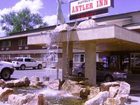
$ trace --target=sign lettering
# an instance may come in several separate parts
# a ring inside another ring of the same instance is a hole
[[[73,15],[87,12],[92,11],[93,11],[101,9],[106,8],[111,6],[111,0],[80,0],[72,2],[70,4],[70,15]]]

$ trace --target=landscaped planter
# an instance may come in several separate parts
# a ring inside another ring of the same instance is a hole
[[[60,80],[46,81],[40,80],[40,78],[36,77],[35,77],[30,80],[26,77],[25,77],[18,80],[14,80],[6,82],[7,81],[3,81],[3,84],[1,84],[0,93],[0,101],[5,102],[10,105],[57,105],[55,104],[64,105],[124,105],[129,95],[130,91],[130,85],[127,83],[122,81],[114,82],[102,83],[100,87],[92,86],[91,86],[87,84],[85,85],[82,81],[78,82],[70,80],[67,80],[62,84]]]

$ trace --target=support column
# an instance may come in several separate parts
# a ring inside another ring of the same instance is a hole
[[[96,85],[96,44],[92,43],[86,43],[85,46],[85,77],[88,78],[89,83],[92,85]]]
[[[62,66],[62,71],[63,69],[62,74],[63,80],[67,77],[71,75],[72,75],[72,71],[73,61],[73,42],[64,42],[62,46],[63,48],[62,47],[63,51],[62,54],[63,52],[63,59],[62,63],[63,61]]]

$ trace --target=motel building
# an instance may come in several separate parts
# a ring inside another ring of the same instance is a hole
[[[112,4],[112,0],[93,0],[81,0],[75,1],[70,3],[70,19],[75,19],[81,17],[90,16],[90,19],[86,19],[78,21],[77,28],[73,28],[67,31],[66,29],[54,33],[56,34],[54,43],[58,44],[57,49],[51,47],[51,51],[55,50],[57,54],[56,61],[57,68],[63,68],[63,79],[72,75],[72,66],[71,64],[73,60],[73,64],[78,63],[85,62],[85,76],[91,84],[96,84],[96,62],[104,62],[106,67],[110,70],[115,71],[124,71],[130,73],[140,73],[140,11],[132,11],[128,12],[109,15],[109,10],[116,8],[115,0]],[[11,36],[0,38],[1,48],[0,54],[1,58],[6,57],[23,56],[29,56],[42,59],[49,53],[51,53],[47,51],[50,41],[49,39],[54,40],[51,32],[56,29],[56,26],[49,26],[51,27],[42,28],[24,32],[16,33]],[[71,27],[75,26],[75,22],[65,25]],[[64,26],[63,24],[58,27]],[[91,15],[96,15],[92,17]]]

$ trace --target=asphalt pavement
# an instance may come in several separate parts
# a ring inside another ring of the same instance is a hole
[[[54,79],[62,79],[62,71],[60,68],[58,71],[55,69],[48,68],[38,69],[33,69],[35,70],[28,68],[30,69],[22,70],[15,70],[12,76],[11,77],[12,79],[16,79],[21,78],[25,76],[29,78],[33,77],[34,76],[40,77],[41,79],[45,77],[49,77],[51,80]]]

